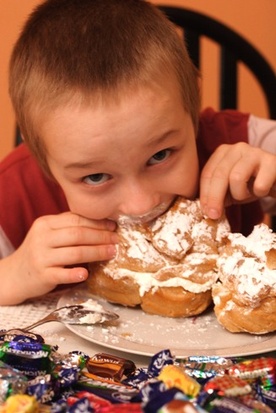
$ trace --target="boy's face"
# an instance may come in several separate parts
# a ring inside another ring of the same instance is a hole
[[[47,147],[47,159],[50,170],[63,189],[71,211],[91,219],[109,219],[117,221],[121,216],[135,220],[149,221],[165,211],[178,194],[190,199],[196,196],[198,187],[198,163],[194,131],[191,118],[184,109],[180,93],[174,83],[165,82],[161,84],[153,84],[149,87],[139,87],[134,93],[125,94],[117,101],[88,106],[72,105],[60,108],[46,117],[41,124],[40,135]]]

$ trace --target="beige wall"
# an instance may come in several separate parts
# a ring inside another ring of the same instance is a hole
[[[178,5],[203,12],[222,21],[238,31],[255,45],[264,55],[274,68],[276,68],[276,49],[275,45],[276,33],[275,17],[276,13],[276,0],[157,0],[151,0],[156,4]],[[12,47],[18,35],[23,22],[34,6],[40,3],[40,0],[0,0],[0,48],[1,52],[0,69],[0,159],[12,149],[14,136],[15,122],[8,94],[7,76],[9,59]],[[243,84],[243,93],[239,103],[240,109],[251,112],[259,116],[268,116],[263,96],[253,77],[247,70],[241,67],[241,80]],[[217,107],[216,89],[212,80],[212,73],[216,71],[214,64],[217,54],[216,48],[206,42],[204,56],[208,54],[208,58],[203,68],[203,106],[210,105]]]

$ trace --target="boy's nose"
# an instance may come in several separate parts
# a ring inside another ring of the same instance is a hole
[[[139,220],[141,218],[147,219],[147,215],[150,215],[155,208],[159,206],[160,202],[160,197],[154,193],[152,189],[147,185],[131,185],[126,187],[122,195],[119,210],[120,215]]]

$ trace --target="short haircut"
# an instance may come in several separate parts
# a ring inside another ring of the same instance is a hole
[[[174,76],[179,85],[185,110],[190,114],[195,128],[197,128],[199,108],[198,73],[190,59],[184,44],[177,33],[175,27],[161,12],[157,7],[143,0],[46,0],[35,9],[26,22],[12,53],[10,64],[10,94],[18,124],[27,144],[46,172],[48,172],[44,145],[39,136],[35,118],[75,99],[84,104],[112,98],[140,85],[148,84],[157,77],[162,75]]]

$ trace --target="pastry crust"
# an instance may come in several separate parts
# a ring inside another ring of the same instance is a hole
[[[226,238],[229,232],[229,224],[225,218],[215,221],[205,218],[202,214],[198,200],[192,201],[179,197],[168,211],[149,224],[129,224],[119,223],[117,232],[120,240],[116,257],[110,261],[90,265],[90,276],[87,282],[89,291],[111,302],[129,306],[139,306],[148,313],[171,317],[188,317],[202,313],[212,302],[211,289],[217,278],[216,262],[219,255],[219,251],[225,243]]]
[[[247,238],[239,234],[229,234],[229,242],[222,252],[217,262],[219,274],[219,281],[212,287],[212,293],[214,304],[214,310],[218,320],[226,329],[232,332],[246,332],[254,334],[264,334],[276,330],[276,234],[264,224],[256,226],[251,234]]]
[[[126,224],[122,222],[118,224],[119,245],[115,259],[105,262],[90,265],[90,275],[88,281],[88,289],[93,293],[111,302],[132,307],[139,306],[147,313],[171,317],[188,317],[200,314],[213,303],[216,316],[220,324],[231,332],[245,332],[253,334],[263,334],[276,331],[276,234],[265,224],[257,225],[249,236],[245,237],[241,234],[232,234],[227,221],[224,217],[218,221],[212,221],[202,215],[198,200],[190,201],[179,197],[168,211],[149,224]]]
[[[265,334],[276,330],[276,301],[275,296],[264,298],[257,307],[252,307],[236,300],[235,295],[230,292],[223,284],[218,283],[214,285],[212,293],[215,305],[214,310],[219,323],[225,327],[229,331],[234,333],[243,332],[254,334]]]

